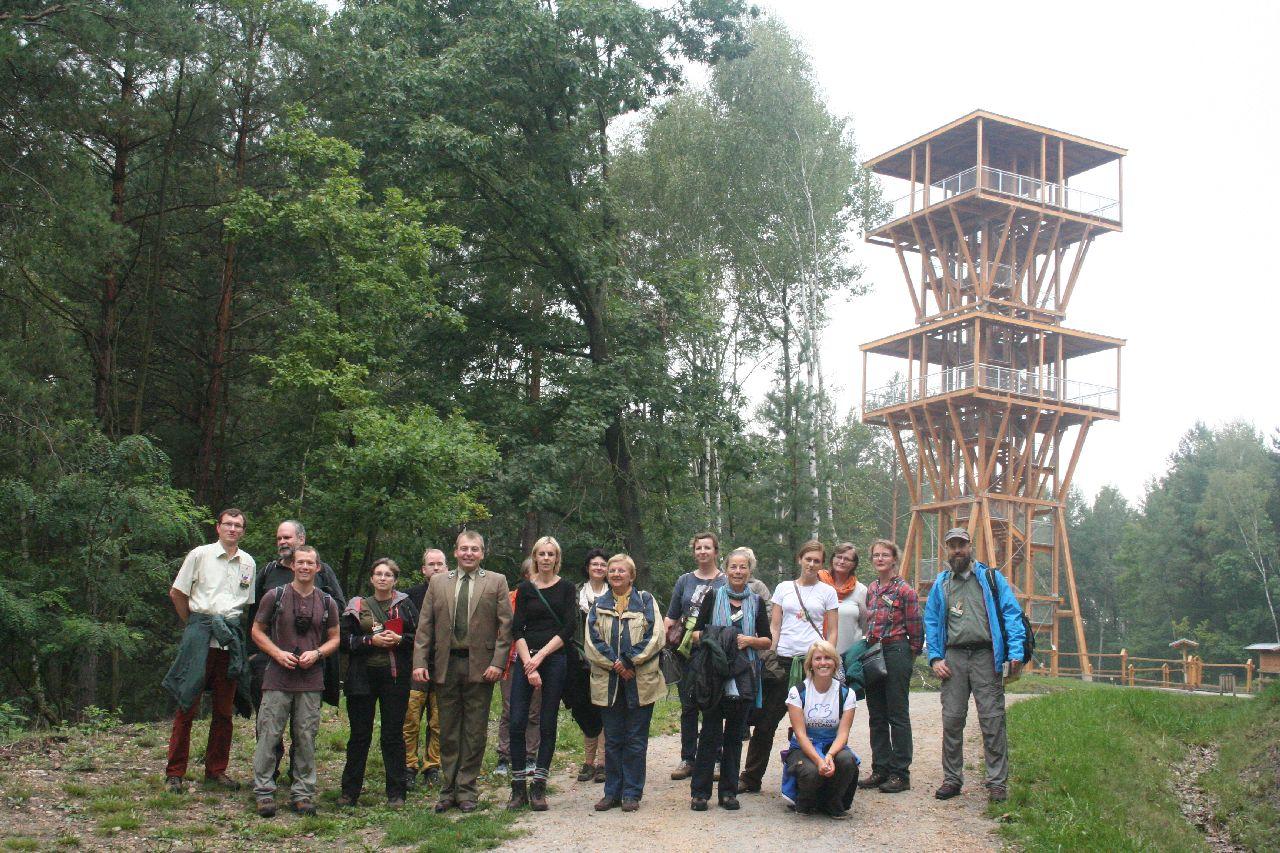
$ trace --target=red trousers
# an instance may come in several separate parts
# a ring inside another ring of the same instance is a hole
[[[232,723],[236,685],[228,676],[229,654],[227,650],[210,648],[207,657],[205,673],[205,689],[212,692],[212,714],[208,742],[205,754],[205,774],[211,778],[225,774],[228,765],[232,740]],[[191,726],[200,709],[200,699],[196,700],[189,709],[178,709],[174,719],[169,743],[166,776],[181,777],[185,775],[189,757]]]

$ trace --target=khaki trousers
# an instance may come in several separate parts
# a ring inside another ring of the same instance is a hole
[[[436,698],[441,724],[440,742],[442,778],[440,800],[457,802],[476,801],[478,794],[476,783],[482,764],[486,743],[493,684],[485,682],[472,683],[467,679],[468,661],[464,656],[451,659],[445,681],[436,684],[437,692]]]
[[[403,728],[403,736],[406,754],[406,769],[415,771],[419,770],[419,741],[424,713],[427,719],[427,733],[424,759],[421,769],[425,771],[440,768],[440,717],[434,687],[425,690],[414,688],[410,690],[408,707]]]
[[[944,781],[963,785],[963,740],[969,697],[973,697],[977,709],[983,740],[988,786],[1006,786],[1008,779],[1008,756],[1005,720],[1005,697],[1002,676],[995,671],[993,652],[990,648],[971,649],[948,648],[945,654],[945,661],[952,674],[942,682],[941,693],[943,721],[943,753],[942,758]]]

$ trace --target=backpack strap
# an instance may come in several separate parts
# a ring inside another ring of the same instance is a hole
[[[286,585],[281,585],[274,588],[275,598],[273,602],[270,620],[271,632],[273,643],[277,635],[277,622],[282,609],[282,600]],[[317,587],[316,590],[322,595],[322,618],[321,622],[322,634],[327,634],[327,623],[330,603],[333,599],[327,592]]]

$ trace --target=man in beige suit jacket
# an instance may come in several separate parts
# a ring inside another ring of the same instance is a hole
[[[456,805],[464,813],[477,809],[477,780],[486,747],[487,727],[493,688],[506,667],[511,643],[511,605],[505,576],[481,568],[485,541],[476,531],[462,531],[455,544],[456,569],[431,577],[418,621],[413,658],[413,679],[420,682],[434,681],[440,718],[441,792],[434,811],[441,814]]]

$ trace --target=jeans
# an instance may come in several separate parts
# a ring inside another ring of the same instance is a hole
[[[537,672],[541,675],[540,704],[539,743],[536,755],[536,768],[533,774],[534,779],[546,780],[557,741],[558,710],[567,674],[567,656],[562,650],[545,657]],[[526,778],[525,768],[527,764],[526,741],[526,728],[529,722],[531,701],[538,692],[530,683],[518,658],[512,669],[511,710],[509,731],[513,780],[518,781]]]
[[[294,692],[267,690],[263,694],[258,713],[257,740],[253,761],[255,797],[271,798],[276,790],[275,771],[278,763],[277,749],[281,744],[286,725],[290,731],[292,762],[292,797],[294,801],[315,799],[317,779],[315,759],[315,739],[320,726],[322,691]]]
[[[847,748],[834,755],[835,774],[830,777],[822,777],[816,765],[799,749],[792,749],[786,763],[796,778],[797,788],[796,809],[801,812],[820,810],[832,816],[846,811],[845,801],[852,799],[858,777],[858,765],[852,753]]]
[[[913,655],[908,642],[886,642],[883,647],[887,676],[866,691],[873,773],[882,773],[889,776],[899,776],[908,781],[913,751],[912,731],[909,709],[909,690],[913,661]]]
[[[380,745],[384,765],[386,794],[388,798],[404,798],[406,789],[405,752],[403,728],[409,697],[409,673],[403,672],[393,678],[389,667],[368,666],[367,671],[369,694],[347,697],[347,708],[351,729],[346,752],[346,760],[341,779],[341,792],[355,801],[362,791],[368,753],[371,745],[375,706],[381,707]]]
[[[225,774],[229,760],[232,741],[232,726],[236,685],[228,676],[229,654],[226,650],[210,648],[207,653],[205,673],[205,687],[211,694],[211,709],[212,715],[205,755],[205,773],[208,778]],[[182,777],[186,773],[189,757],[191,726],[200,709],[201,702],[197,699],[190,708],[176,710],[168,750],[166,777]]]
[[[711,797],[715,762],[719,756],[721,767],[719,787],[719,799],[736,795],[742,746],[742,730],[745,719],[753,706],[753,702],[736,698],[724,697],[716,707],[703,713],[703,722],[694,764],[694,770],[691,781],[691,797],[707,800]]]
[[[606,759],[606,778],[603,794],[608,798],[639,801],[643,794],[646,770],[646,758],[653,704],[630,708],[620,690],[619,695],[613,705],[602,709]]]
[[[754,730],[749,743],[745,766],[742,773],[742,781],[749,787],[758,788],[767,769],[778,725],[787,714],[786,699],[789,689],[787,680],[765,678],[763,682],[762,706],[754,711]],[[793,658],[779,656],[778,661],[784,672],[789,672]]]
[[[987,786],[1007,786],[1008,776],[1008,756],[1005,720],[1005,697],[1002,676],[995,672],[992,648],[969,650],[949,647],[945,653],[945,662],[953,675],[942,682],[941,693],[943,724],[943,748],[942,761],[945,781],[963,785],[963,738],[969,698],[972,693],[977,710],[983,739]]]
[[[698,746],[699,732],[699,720],[700,712],[697,706],[688,700],[688,687],[684,678],[677,682],[677,690],[681,703],[680,726],[681,749],[680,754],[682,762],[694,762]],[[685,667],[686,673],[688,669],[687,663]]]

